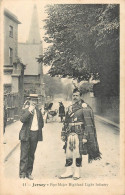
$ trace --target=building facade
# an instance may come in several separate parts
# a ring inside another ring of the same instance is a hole
[[[3,71],[4,73],[3,81],[4,87],[4,102],[6,105],[8,117],[8,121],[13,119],[18,116],[19,112],[19,108],[22,106],[24,99],[24,90],[23,86],[24,78],[24,73],[25,65],[19,60],[18,55],[18,25],[22,23],[18,20],[18,19],[13,13],[6,9],[4,11],[4,57]]]
[[[18,49],[18,24],[21,24],[18,20],[16,16],[8,10],[6,8],[4,11],[4,86],[6,91],[11,92],[12,88],[12,77],[11,77],[13,70],[13,61],[14,63],[17,59]]]

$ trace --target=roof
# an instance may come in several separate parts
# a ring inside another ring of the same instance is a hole
[[[18,43],[18,53],[19,59],[20,57],[22,61],[25,65],[26,63],[26,68],[24,72],[24,75],[37,75],[41,74],[41,64],[38,63],[36,59],[37,58],[42,54],[42,44],[40,43],[41,44],[36,44],[22,43]]]
[[[6,16],[18,24],[22,24],[21,23],[18,19],[16,15],[15,15],[7,9],[5,7],[4,12],[5,17]]]

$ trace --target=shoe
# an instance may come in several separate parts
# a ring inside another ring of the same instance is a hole
[[[3,140],[3,144],[7,144],[6,138],[4,136]]]
[[[29,180],[33,180],[34,178],[31,174],[26,176]]]
[[[20,176],[20,179],[25,179],[25,176]]]
[[[75,170],[75,172],[73,176],[73,179],[76,180],[80,178],[80,167],[76,167]]]
[[[59,177],[59,179],[71,178],[73,175],[71,166],[67,167],[66,168],[66,172]]]

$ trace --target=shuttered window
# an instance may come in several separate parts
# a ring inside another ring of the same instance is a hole
[[[9,36],[13,38],[13,26],[9,26]]]
[[[9,55],[10,65],[14,64],[13,63],[13,49],[11,48],[9,48]]]

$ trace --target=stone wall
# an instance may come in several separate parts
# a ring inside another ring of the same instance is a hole
[[[95,97],[91,95],[93,94],[89,93],[87,93],[83,95],[83,98],[85,102],[89,104],[92,108],[95,114],[102,116],[118,124],[119,122],[119,97],[114,96],[110,97]]]
[[[40,80],[40,75],[33,75],[35,76],[31,75],[32,76],[28,75],[30,76],[27,75],[27,77],[25,74],[24,79],[24,90],[25,94],[28,93],[36,93],[40,94],[41,89]]]
[[[18,93],[6,93],[8,94],[4,94],[4,103],[5,107],[7,110],[7,124],[9,124],[15,120],[18,120],[20,116],[20,110],[22,105],[20,104],[21,100]]]

